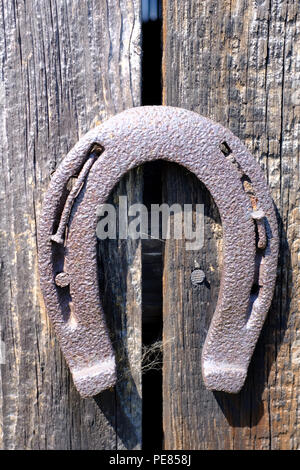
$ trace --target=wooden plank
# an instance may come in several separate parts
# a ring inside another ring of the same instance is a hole
[[[203,409],[212,416],[214,405],[209,403],[210,392],[206,391],[203,385],[201,374],[201,350],[215,306],[219,285],[219,264],[221,253],[222,230],[218,211],[208,192],[195,176],[177,165],[165,164],[163,172],[163,201],[170,205],[179,203],[182,208],[184,204],[203,204],[205,209],[204,219],[205,225],[204,239],[205,244],[200,251],[186,250],[185,240],[166,240],[164,254],[163,283],[163,413],[165,449],[197,449],[206,439],[205,435],[206,431],[203,420],[208,418]],[[194,287],[191,280],[191,273],[198,268],[202,269],[206,275],[205,283]],[[206,409],[207,402],[210,409]]]
[[[264,171],[277,207],[280,232],[280,254],[277,285],[274,300],[254,355],[245,388],[236,396],[205,391],[200,374],[200,355],[208,324],[216,302],[220,264],[217,257],[218,249],[219,225],[212,219],[206,223],[205,249],[196,254],[187,254],[178,241],[166,242],[164,274],[164,362],[163,381],[165,449],[300,449],[299,402],[299,359],[300,347],[298,310],[300,297],[299,266],[299,123],[300,111],[299,88],[300,5],[296,0],[248,2],[241,0],[219,2],[215,0],[189,0],[185,2],[164,0],[163,51],[163,90],[164,104],[182,107],[196,111],[226,126],[246,144]],[[182,202],[188,195],[189,178],[177,169],[172,169],[165,179],[165,201]],[[196,257],[213,288],[209,290],[202,286],[193,291],[188,277]],[[208,214],[214,210],[200,186],[191,185],[194,203],[202,197]]]
[[[142,440],[142,381],[141,372],[142,338],[142,290],[141,286],[142,270],[141,240],[126,239],[128,240],[118,239],[118,225],[117,228],[117,238],[104,240],[99,242],[100,285],[104,300],[104,309],[116,356],[117,374],[117,384],[113,392],[108,391],[100,394],[97,401],[109,422],[113,425],[116,432],[116,449],[140,449]],[[108,201],[118,210],[119,204],[119,196],[127,196],[128,207],[133,204],[142,202],[143,192],[143,168],[139,167],[126,175],[115,188]]]
[[[80,398],[73,385],[44,309],[38,283],[36,230],[43,195],[48,185],[51,173],[80,136],[106,118],[126,108],[140,104],[140,2],[136,0],[98,2],[92,0],[16,1],[4,0],[0,14],[1,70],[0,86],[1,152],[1,290],[1,335],[6,347],[5,365],[1,365],[0,426],[0,449],[107,449],[140,448],[141,433],[139,360],[140,348],[140,262],[139,245],[126,245],[123,264],[131,262],[130,271],[122,281],[127,291],[128,302],[121,302],[117,311],[111,312],[118,325],[117,336],[123,338],[129,364],[136,371],[133,378],[123,377],[116,390],[102,394],[97,400]],[[130,198],[137,198],[142,173],[135,172],[125,178],[118,191],[126,186]],[[104,258],[112,276],[118,266],[112,267],[108,258]],[[125,318],[128,312],[130,328],[125,328]],[[136,283],[131,287],[132,278]]]

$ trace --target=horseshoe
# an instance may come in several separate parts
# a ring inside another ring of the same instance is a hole
[[[276,276],[278,249],[277,224],[274,205],[260,167],[242,143],[229,130],[195,113],[183,109],[161,106],[149,106],[129,109],[111,118],[85,135],[68,154],[55,172],[45,196],[39,226],[39,261],[40,281],[48,314],[52,322],[62,350],[72,373],[76,388],[83,397],[92,396],[115,384],[116,378],[114,353],[105,323],[97,279],[97,263],[96,210],[98,205],[105,202],[111,190],[126,172],[148,161],[163,159],[180,164],[196,175],[208,188],[219,210],[223,228],[223,269],[217,305],[202,351],[202,375],[207,389],[238,393],[245,382],[249,363],[272,299]],[[69,191],[70,180],[75,182]]]

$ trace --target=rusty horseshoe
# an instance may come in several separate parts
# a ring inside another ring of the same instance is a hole
[[[39,226],[39,265],[41,286],[47,310],[79,393],[84,397],[93,396],[116,383],[115,358],[105,321],[99,293],[97,263],[96,210],[98,205],[105,202],[114,186],[126,172],[148,161],[163,159],[180,164],[196,175],[209,190],[219,210],[223,228],[223,269],[217,306],[207,335],[202,354],[202,374],[207,389],[238,393],[245,382],[249,363],[272,299],[276,276],[278,249],[277,223],[274,205],[260,167],[242,143],[229,130],[195,113],[183,109],[161,106],[150,106],[129,109],[111,118],[85,135],[66,156],[54,174],[44,200]]]

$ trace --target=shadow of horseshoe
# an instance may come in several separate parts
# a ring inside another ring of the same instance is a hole
[[[276,277],[278,250],[277,222],[273,202],[259,166],[244,146],[230,131],[215,123],[192,112],[177,108],[155,106],[130,109],[108,120],[84,136],[70,152],[55,173],[45,197],[39,228],[39,264],[41,285],[48,313],[73,376],[75,386],[83,397],[93,396],[115,384],[116,379],[114,354],[105,323],[97,279],[96,226],[96,207],[107,199],[111,190],[126,172],[146,162],[161,159],[180,164],[196,175],[206,186],[218,207],[223,227],[223,269],[217,306],[205,342],[202,355],[202,372],[205,385],[210,390],[238,393],[244,384],[250,360],[271,303]],[[79,175],[71,191],[67,191],[68,181],[75,175]]]

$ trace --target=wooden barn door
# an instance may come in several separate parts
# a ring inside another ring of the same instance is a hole
[[[0,16],[1,67],[0,84],[1,181],[0,204],[0,313],[1,348],[0,401],[0,449],[167,449],[300,449],[299,395],[300,339],[299,211],[300,23],[300,6],[297,0],[184,0],[163,0],[161,21],[148,9],[151,2],[136,0],[40,0],[4,0]],[[207,391],[203,384],[200,365],[201,351],[217,300],[222,262],[222,226],[218,211],[205,187],[180,166],[157,162],[138,168],[124,177],[109,197],[117,205],[119,195],[128,195],[128,203],[204,203],[204,247],[198,251],[186,251],[182,240],[111,240],[99,245],[100,282],[108,321],[117,358],[118,386],[92,399],[81,399],[74,386],[46,313],[39,288],[36,232],[42,201],[53,171],[81,135],[105,119],[127,108],[141,105],[164,104],[193,110],[226,126],[244,142],[263,169],[277,208],[280,237],[280,253],[277,282],[273,303],[253,357],[245,387],[236,396]],[[204,270],[206,281],[198,285],[192,282],[191,275],[195,269]]]
[[[207,193],[194,179],[175,168],[169,170],[164,181],[164,193],[166,200],[186,200],[191,197],[205,203],[205,229],[204,248],[198,253],[186,254],[179,242],[171,240],[166,244],[163,275],[164,327],[163,403],[164,409],[164,445],[166,449],[300,449],[299,394],[300,339],[299,334],[300,278],[299,274],[300,222],[299,162],[300,74],[299,62],[300,40],[300,7],[298,1],[257,0],[253,1],[237,0],[165,0],[163,14],[163,103],[193,110],[226,126],[245,143],[263,169],[277,207],[280,238],[280,252],[277,283],[273,303],[254,354],[244,389],[236,396],[209,392],[204,388],[200,370],[201,349],[216,302],[220,272],[221,240],[221,229],[219,216]],[[191,284],[190,273],[198,265],[205,271],[208,283],[195,288]]]
[[[6,347],[5,364],[1,364],[0,389],[0,449],[139,449],[141,445],[141,371],[140,362],[141,340],[141,305],[140,286],[141,272],[140,241],[124,244],[111,242],[102,246],[99,255],[105,269],[101,280],[105,298],[105,305],[118,360],[118,386],[92,399],[82,400],[75,388],[47,316],[39,288],[37,261],[37,226],[43,196],[48,186],[52,173],[65,155],[83,134],[107,118],[127,108],[140,105],[140,50],[141,36],[139,0],[104,1],[100,0],[37,0],[15,1],[8,0],[3,3],[0,16],[1,66],[0,90],[1,96],[1,233],[1,335]],[[127,194],[131,203],[141,201],[141,171],[137,169],[124,178],[110,197],[118,201],[118,195]]]

